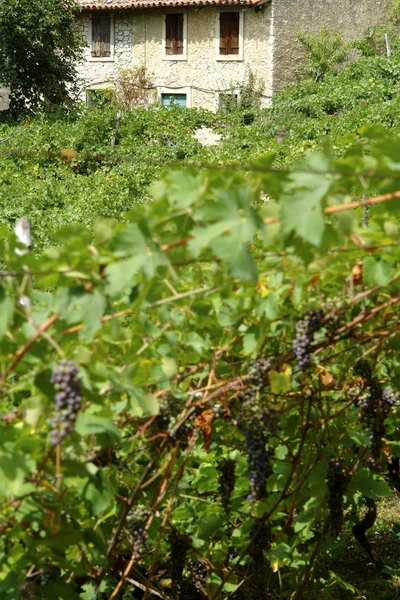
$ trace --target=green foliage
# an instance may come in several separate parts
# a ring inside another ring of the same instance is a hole
[[[255,123],[245,124],[241,111],[212,113],[175,107],[124,110],[114,148],[109,146],[116,124],[117,106],[50,113],[20,124],[0,125],[0,215],[4,225],[1,233],[0,324],[0,597],[8,600],[39,598],[134,600],[145,597],[144,588],[166,600],[231,600],[360,597],[365,590],[335,562],[364,506],[364,498],[390,497],[392,482],[386,477],[388,453],[400,457],[399,404],[388,410],[378,393],[378,404],[367,417],[361,399],[371,389],[400,388],[398,198],[368,207],[368,228],[364,228],[362,207],[332,212],[358,198],[397,191],[400,161],[398,84],[400,61],[381,54],[382,31],[375,31],[373,43],[361,44],[362,56],[341,70],[329,67],[319,81],[309,77],[283,91],[268,110],[252,111]],[[54,448],[51,434],[57,414],[51,372],[64,357],[78,365],[82,404],[72,431]],[[332,536],[332,499],[326,480],[332,462],[341,465],[344,515],[342,539]],[[35,252],[20,255],[9,229],[19,216],[31,217]],[[299,365],[299,336],[311,310],[324,312],[308,343],[309,367]],[[224,136],[218,147],[202,148],[192,134],[201,126],[213,127]],[[249,449],[268,464],[257,487]],[[382,557],[392,577],[398,565],[384,544]],[[19,300],[23,294],[32,297],[33,308],[24,309]],[[383,581],[385,599],[393,596],[390,584]],[[183,162],[196,164],[183,169],[165,167]],[[371,445],[370,433],[378,434],[378,444]]]
[[[392,0],[392,4],[390,8],[389,14],[389,18],[391,22],[395,24],[399,21],[400,15],[400,1],[398,0]]]
[[[399,456],[399,404],[385,413],[383,444],[371,448],[369,435],[374,422],[365,418],[359,400],[373,378],[374,386],[400,388],[398,317],[399,287],[398,199],[369,207],[369,229],[362,226],[362,207],[326,215],[328,207],[346,205],[355,197],[398,190],[400,144],[397,138],[377,126],[360,131],[360,140],[336,157],[329,146],[289,171],[273,170],[273,155],[260,156],[253,169],[169,169],[150,190],[152,201],[128,212],[124,224],[111,218],[94,220],[92,233],[83,225],[69,225],[54,235],[55,245],[40,253],[17,254],[14,237],[3,227],[1,238],[2,261],[0,362],[2,401],[0,411],[0,591],[3,598],[82,599],[143,597],[140,585],[156,591],[165,600],[218,599],[275,598],[329,597],[333,586],[351,598],[358,590],[317,561],[341,544],[331,534],[330,498],[326,482],[329,461],[340,461],[346,480],[344,525],[347,530],[355,523],[365,495],[376,500],[393,493],[384,476],[388,450]],[[51,371],[65,357],[79,366],[82,407],[73,430],[54,448],[50,439],[55,409]],[[262,423],[269,465],[265,485],[253,502],[248,499],[251,469],[245,453]],[[317,308],[325,311],[309,345],[310,367],[300,369],[292,349],[298,321]],[[147,128],[148,116],[139,112],[126,125],[125,138]],[[233,459],[236,469],[227,489],[221,475]],[[24,294],[32,296],[33,308],[24,310],[18,299]],[[95,131],[95,111],[84,119],[86,131]],[[351,277],[355,264],[363,271],[364,281]],[[166,118],[171,112],[160,110],[153,118]],[[260,196],[268,192],[274,199],[260,203]],[[383,417],[379,409],[373,413],[374,420]],[[110,112],[104,139],[113,120]],[[194,125],[200,114],[189,113]]]
[[[83,42],[81,33],[76,21],[79,8],[75,0],[9,0],[0,3],[0,83],[4,86],[11,88],[13,104],[15,109],[24,107],[28,102],[31,109],[44,104],[60,104],[68,97],[76,80],[76,65],[79,58]]]
[[[110,103],[101,107],[96,107],[64,116],[50,113],[16,125],[0,127],[0,139],[9,138],[5,144],[0,144],[0,212],[2,221],[12,225],[17,217],[29,216],[34,225],[34,245],[36,249],[48,245],[57,229],[65,224],[82,223],[91,228],[95,216],[122,219],[127,210],[148,200],[147,188],[151,182],[163,169],[163,165],[180,160],[197,159],[203,149],[193,136],[194,130],[202,125],[213,124],[216,119],[215,115],[202,111],[186,111],[156,107],[124,112],[119,129],[116,147],[110,147],[116,124],[117,108]]]
[[[115,129],[117,108],[109,104],[103,108],[81,109],[65,114],[60,111],[37,116],[30,121],[0,126],[0,218],[11,226],[18,217],[29,216],[34,224],[35,247],[40,250],[54,240],[54,232],[66,223],[83,223],[90,228],[96,215],[121,219],[131,207],[149,200],[148,185],[170,164],[179,162],[205,164],[252,163],[261,153],[274,153],[273,166],[281,167],[293,164],[303,158],[307,152],[323,149],[328,135],[332,143],[332,153],[339,158],[360,136],[359,132],[365,123],[382,124],[398,134],[400,110],[398,88],[400,73],[400,55],[396,50],[399,36],[393,32],[390,37],[394,53],[390,59],[386,58],[384,46],[384,30],[376,29],[372,37],[363,42],[363,54],[338,72],[329,72],[318,82],[308,77],[289,87],[275,97],[271,108],[254,111],[246,104],[241,111],[212,113],[201,110],[153,107],[146,109],[124,110],[114,148],[109,145]],[[221,143],[213,147],[202,147],[194,137],[195,129],[203,126],[211,127],[222,135]],[[62,159],[60,153],[62,149],[74,151]]]
[[[261,104],[261,98],[265,89],[265,82],[257,77],[250,68],[246,73],[245,81],[235,84],[231,83],[231,91],[226,93],[220,93],[220,99],[223,110],[232,113],[236,112],[251,113],[257,112],[260,108]]]
[[[329,28],[324,28],[317,34],[306,34],[300,31],[297,35],[299,40],[307,51],[306,63],[304,67],[304,72],[310,77],[317,81],[324,78],[327,73],[333,72],[337,72],[339,68],[346,60],[348,56],[348,51],[339,32],[332,32]]]

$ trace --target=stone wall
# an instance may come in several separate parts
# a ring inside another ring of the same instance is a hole
[[[113,62],[102,61],[91,62],[89,47],[85,55],[85,62],[80,66],[81,88],[97,88],[108,85],[112,77],[120,67],[145,65],[159,92],[176,89],[177,93],[187,93],[190,105],[194,107],[202,107],[214,110],[218,107],[218,91],[227,89],[233,86],[239,87],[246,77],[246,71],[250,68],[265,84],[263,104],[267,105],[272,92],[272,50],[273,42],[271,16],[271,6],[267,5],[257,12],[252,7],[244,10],[244,33],[243,60],[216,60],[217,12],[215,8],[209,7],[198,9],[185,8],[187,23],[187,60],[167,60],[163,58],[162,33],[165,11],[159,10],[136,11],[115,13],[115,58]],[[89,16],[83,16],[82,24],[87,40],[89,35]]]
[[[90,88],[95,89],[110,86],[112,78],[114,77],[118,68],[123,68],[129,66],[132,61],[132,32],[131,15],[124,13],[119,13],[114,16],[114,60],[94,61],[91,60],[91,51],[89,45],[89,28],[90,16],[87,14],[81,18],[81,23],[84,39],[88,41],[88,45],[85,50],[82,63],[78,66],[78,81],[79,87],[83,90]]]
[[[4,88],[0,88],[0,111],[5,110],[7,110],[9,106],[9,90]]]
[[[344,39],[348,41],[362,38],[370,26],[386,24],[389,9],[393,0],[273,0],[273,13],[275,44],[274,49],[274,65],[273,88],[274,92],[280,89],[290,81],[294,79],[304,56],[303,49],[296,36],[299,30],[309,33],[317,33],[324,27],[340,32]]]

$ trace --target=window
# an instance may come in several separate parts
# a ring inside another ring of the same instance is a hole
[[[239,13],[235,12],[225,12],[220,14],[220,35],[219,52],[224,55],[231,54],[239,54]]]
[[[187,60],[187,34],[186,13],[169,13],[164,16],[162,41],[163,47],[163,60]]]
[[[90,23],[90,36],[91,56],[91,60],[96,61],[109,61],[114,59],[114,38],[113,17],[108,14],[93,14]]]
[[[173,102],[177,105],[183,108],[192,108],[192,91],[190,86],[184,86],[178,88],[158,87],[158,94],[159,100],[162,106],[170,106],[171,102],[171,98],[173,98]]]
[[[217,14],[217,37],[216,41],[217,45],[216,50],[217,60],[243,60],[243,12],[233,11],[228,12],[221,12]]]
[[[167,107],[165,106],[170,106],[171,102],[172,98],[174,103],[175,104],[180,107],[186,108],[187,106],[187,95],[185,94],[161,93],[161,100],[162,106]]]

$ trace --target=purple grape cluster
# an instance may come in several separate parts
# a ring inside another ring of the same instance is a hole
[[[376,468],[380,460],[384,435],[385,437],[385,420],[388,416],[392,408],[398,404],[400,394],[389,387],[382,388],[380,383],[377,378],[373,377],[372,370],[366,361],[360,361],[355,370],[357,374],[362,377],[363,382],[351,391],[350,396],[353,397],[354,404],[360,408],[360,412],[361,420],[369,427],[369,453],[368,462],[371,468]]]
[[[221,497],[222,505],[227,514],[230,510],[230,505],[231,495],[235,485],[235,462],[231,459],[223,459],[218,465],[219,476],[218,480],[219,488],[219,493]]]
[[[73,432],[75,422],[78,412],[81,407],[82,399],[78,377],[79,371],[77,366],[71,360],[62,360],[54,369],[52,373],[51,381],[57,391],[55,395],[55,410],[51,420],[52,429],[51,434],[52,442],[54,446],[58,445],[67,435]]]
[[[269,549],[271,544],[272,537],[271,536],[271,529],[270,525],[263,520],[255,520],[251,527],[249,536],[251,541],[249,552],[250,554],[257,555],[262,554],[263,551]]]
[[[193,580],[195,588],[199,591],[204,593],[206,587],[207,575],[207,566],[201,559],[196,561],[190,561],[189,566],[190,574]]]
[[[334,537],[338,537],[341,531],[343,519],[343,498],[348,482],[348,478],[344,471],[340,462],[334,459],[330,459],[328,467],[327,478],[326,480],[329,493],[328,502],[330,513],[330,526],[331,532]]]
[[[253,361],[249,368],[248,379],[250,386],[254,387],[260,390],[265,387],[268,382],[268,374],[272,367],[273,363],[272,359],[267,359],[260,355],[255,361]]]
[[[250,489],[248,498],[249,502],[254,502],[266,496],[266,481],[272,471],[270,463],[271,454],[267,447],[268,439],[270,435],[276,432],[277,421],[276,416],[261,405],[260,395],[268,383],[268,374],[273,363],[270,359],[260,356],[250,366],[248,376],[249,386],[240,394],[239,399],[241,403],[241,411],[236,421],[238,427],[245,437],[245,447],[247,460]]]
[[[382,411],[386,417],[390,413],[391,409],[399,404],[400,394],[399,392],[395,392],[390,386],[383,388],[381,398]]]
[[[324,310],[318,310],[316,311],[311,311],[302,319],[297,322],[296,327],[296,333],[292,343],[292,349],[297,361],[298,368],[303,371],[309,367],[311,363],[311,347],[314,337],[315,332],[320,328],[321,322],[324,317]]]
[[[344,325],[346,313],[342,310],[337,314],[328,319],[325,325],[327,337],[331,340],[337,336],[337,330]]]
[[[266,495],[266,483],[268,478],[272,472],[270,461],[271,453],[267,447],[269,435],[276,430],[276,419],[274,415],[267,413],[263,407],[258,406],[253,402],[249,402],[244,404],[241,412],[237,420],[238,427],[245,437],[245,448],[248,467],[249,486],[250,490],[249,492],[248,501],[252,503],[265,497]]]
[[[137,553],[139,552],[146,538],[146,526],[150,513],[149,509],[143,506],[144,505],[139,505],[133,510],[128,514],[126,521],[126,525],[129,531],[131,543],[132,541],[133,551]]]
[[[20,586],[19,591],[19,596],[20,600],[35,600],[38,598],[37,593],[37,587],[34,581],[26,581]]]
[[[173,589],[176,595],[180,592],[180,588],[183,580],[183,572],[185,567],[187,554],[190,547],[190,538],[186,535],[180,533],[177,529],[173,528],[169,534],[168,539],[170,550],[170,557],[167,564],[168,573],[170,573],[173,584]]]

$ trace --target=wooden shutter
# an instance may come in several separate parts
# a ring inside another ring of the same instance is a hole
[[[175,15],[176,19],[176,36],[175,41],[176,41],[174,54],[183,54],[184,34],[183,29],[184,19],[184,15],[182,14],[177,14]]]
[[[224,55],[233,54],[239,54],[239,30],[240,14],[237,12],[225,12],[220,14],[220,35],[219,52]]]
[[[111,57],[111,19],[110,15],[92,15],[92,51],[91,53],[93,57]]]
[[[165,50],[166,54],[169,55],[183,54],[183,30],[184,14],[169,14],[165,16],[166,31]]]

